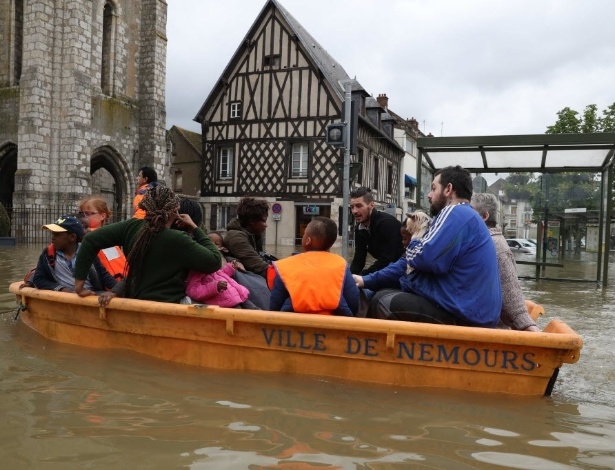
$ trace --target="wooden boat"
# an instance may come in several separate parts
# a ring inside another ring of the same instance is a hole
[[[77,295],[20,287],[20,282],[10,285],[10,291],[16,294],[23,309],[20,316],[23,322],[47,338],[64,343],[97,348],[123,348],[170,361],[212,368],[302,374],[408,387],[435,387],[523,395],[549,395],[563,363],[573,364],[579,359],[583,340],[562,321],[552,320],[541,333],[354,318],[221,308],[216,306],[172,304],[128,299],[113,299],[106,308],[99,307],[95,296],[80,299]]]

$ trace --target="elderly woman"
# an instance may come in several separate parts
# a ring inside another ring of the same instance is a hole
[[[138,299],[179,303],[185,295],[185,280],[190,269],[211,274],[221,268],[221,254],[202,229],[198,228],[188,214],[178,214],[180,204],[179,199],[169,188],[157,186],[146,192],[138,206],[147,213],[144,219],[134,218],[102,227],[88,234],[82,243],[74,271],[75,283],[75,291],[82,296],[91,294],[83,290],[84,279],[95,256],[100,249],[110,246],[120,245],[125,248],[130,269],[125,280],[125,297]],[[177,222],[180,228],[184,228],[191,236],[179,230],[170,229]]]
[[[224,245],[229,250],[229,255],[239,260],[244,266],[246,270],[260,275],[265,279],[269,263],[262,257],[263,247],[262,234],[266,231],[269,206],[266,200],[260,200],[250,197],[244,197],[239,201],[237,209],[237,217],[231,220],[227,226],[227,233],[224,239]]]
[[[491,234],[496,249],[502,292],[502,306],[500,318],[500,326],[505,325],[515,330],[534,331],[540,331],[535,322],[528,313],[518,279],[515,261],[514,257],[500,229],[496,227],[496,217],[498,202],[495,195],[488,193],[474,193],[471,199],[471,204],[485,222]]]

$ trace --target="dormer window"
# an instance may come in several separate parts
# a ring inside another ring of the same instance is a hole
[[[231,102],[230,105],[230,119],[237,119],[241,118],[242,104],[239,100],[235,102]]]
[[[280,66],[281,61],[281,57],[278,53],[274,55],[270,55],[264,56],[264,60],[263,65],[265,67],[275,67]]]

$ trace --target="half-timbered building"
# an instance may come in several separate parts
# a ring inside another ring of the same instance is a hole
[[[293,245],[299,242],[307,223],[316,215],[327,216],[341,222],[343,149],[332,147],[325,142],[326,125],[342,120],[345,84],[350,83],[358,115],[355,135],[357,151],[350,159],[361,166],[351,185],[371,187],[378,205],[402,217],[400,186],[403,182],[402,162],[404,151],[394,140],[392,117],[355,80],[351,80],[343,68],[277,0],[268,0],[194,119],[202,125],[203,156],[201,197],[211,229],[224,229],[239,199],[246,195],[265,198],[277,209],[271,213],[265,240],[270,244]]]

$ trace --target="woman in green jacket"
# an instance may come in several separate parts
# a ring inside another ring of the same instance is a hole
[[[221,268],[221,254],[202,229],[198,228],[188,214],[179,214],[179,199],[169,188],[158,186],[148,191],[138,205],[147,212],[144,219],[132,219],[104,226],[86,236],[83,241],[75,268],[75,290],[80,296],[92,295],[89,291],[83,289],[84,280],[90,265],[99,250],[111,246],[122,246],[127,256],[129,270],[126,279],[125,296],[130,298],[177,303],[185,296],[185,281],[189,269],[211,274]],[[189,233],[170,228],[173,224],[181,227]]]

